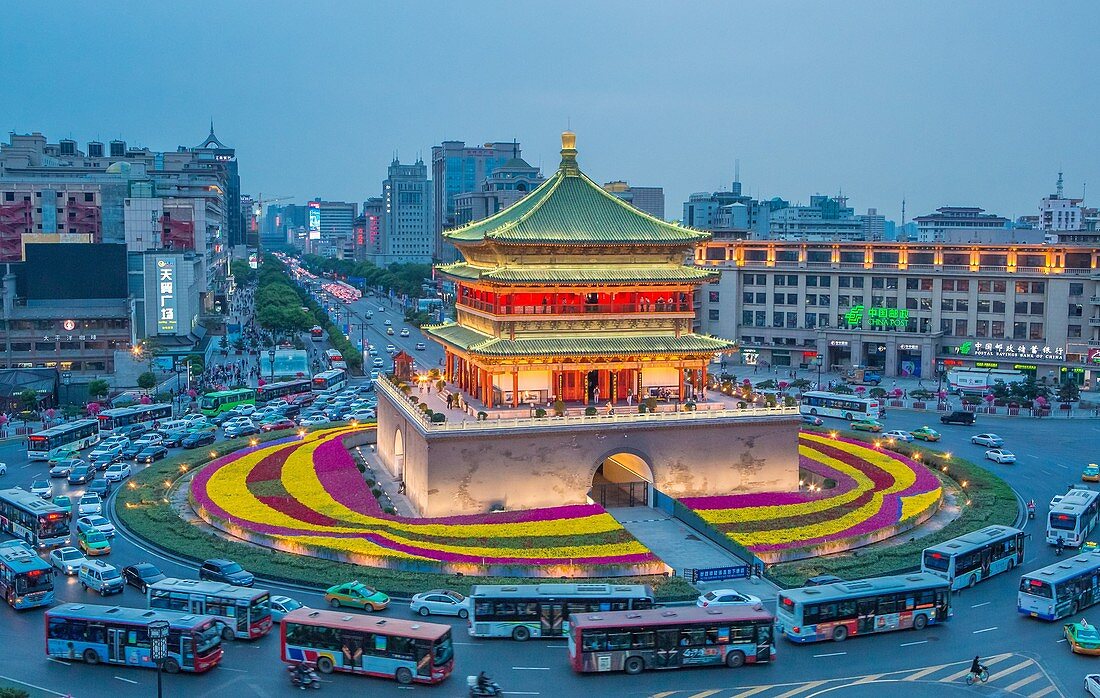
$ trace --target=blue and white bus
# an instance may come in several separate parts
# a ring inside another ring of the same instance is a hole
[[[1052,503],[1048,516],[1046,539],[1049,544],[1056,545],[1059,538],[1063,540],[1064,545],[1070,547],[1079,547],[1085,542],[1088,535],[1096,526],[1100,515],[1100,492],[1083,488],[1074,487],[1060,497],[1056,503]]]
[[[14,540],[0,543],[0,593],[11,607],[21,609],[51,605],[55,599],[52,570],[49,564],[45,561],[28,545],[24,541]]]
[[[99,431],[99,422],[95,419],[83,419],[47,429],[29,436],[27,443],[27,456],[29,460],[48,460],[63,451],[79,451],[97,444],[100,440]]]
[[[573,584],[548,583],[524,585],[475,585],[469,597],[471,604],[468,631],[472,637],[509,637],[518,641],[525,641],[532,637],[561,637],[569,634],[571,616],[575,614],[648,609],[654,606],[653,590],[647,585]]]
[[[19,488],[0,490],[0,531],[21,539],[36,549],[42,550],[70,544],[70,513],[50,501]]]
[[[925,572],[865,579],[782,591],[777,600],[776,631],[785,634],[790,641],[801,643],[827,640],[842,641],[852,636],[912,628],[917,630],[946,621],[950,618],[950,585],[942,578]]]
[[[1050,621],[1074,615],[1100,601],[1100,552],[1088,552],[1067,560],[1061,560],[1041,569],[1022,575],[1018,595],[1018,612],[1024,615]]]
[[[101,432],[108,432],[120,427],[141,423],[148,424],[161,420],[171,419],[173,415],[173,408],[171,404],[158,403],[160,404],[137,405],[120,408],[108,409],[97,414]]]
[[[802,393],[800,400],[800,413],[806,415],[832,417],[839,418],[850,421],[857,421],[863,419],[874,419],[881,416],[883,408],[879,399],[871,397],[860,397],[853,394],[847,394],[811,391]]]
[[[1022,531],[1008,526],[993,525],[955,538],[925,549],[922,555],[922,571],[946,579],[953,590],[970,587],[994,575],[1010,570],[1024,562],[1024,540],[1028,535]]]

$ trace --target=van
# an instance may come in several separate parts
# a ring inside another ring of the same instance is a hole
[[[166,433],[179,430],[186,430],[191,427],[191,423],[184,419],[178,419],[159,422],[158,431],[162,433]]]
[[[126,582],[117,568],[101,560],[88,560],[82,563],[78,574],[78,578],[81,585],[85,590],[92,589],[104,596],[114,593],[122,593]]]
[[[954,411],[946,415],[941,416],[941,423],[946,424],[950,424],[973,425],[975,422],[975,415],[973,412],[963,411]]]

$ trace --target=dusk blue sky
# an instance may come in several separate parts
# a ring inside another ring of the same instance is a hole
[[[407,162],[443,140],[520,140],[526,160],[550,172],[558,164],[559,133],[569,124],[577,132],[581,167],[598,182],[614,179],[665,187],[667,217],[679,218],[682,201],[692,192],[728,188],[738,158],[746,194],[806,201],[812,193],[845,193],[858,212],[871,206],[897,220],[904,194],[910,219],[942,205],[976,205],[1010,217],[1036,212],[1038,198],[1053,191],[1058,168],[1065,171],[1067,195],[1079,196],[1086,180],[1092,205],[1100,203],[1100,3],[987,2],[461,2],[267,2],[6,3],[0,33],[0,126],[6,131],[43,131],[52,141],[124,138],[130,144],[166,150],[203,141],[212,115],[219,139],[236,148],[245,192],[360,201],[377,193],[394,150]]]

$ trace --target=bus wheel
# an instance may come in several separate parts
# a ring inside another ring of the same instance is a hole
[[[167,658],[163,663],[163,667],[164,671],[170,674],[174,674],[180,672],[180,665],[175,659],[171,658]]]
[[[221,633],[221,635],[224,641],[233,641],[235,638],[235,633],[233,629],[228,626],[223,626]]]
[[[852,420],[853,418],[852,414],[850,412],[846,412],[845,415],[844,419],[848,420]]]
[[[92,665],[98,664],[99,660],[99,656],[95,650],[88,648],[83,653],[83,659],[85,663]]]
[[[398,683],[402,685],[410,685],[413,681],[413,675],[410,669],[401,666],[395,673],[395,678]]]
[[[624,672],[629,675],[636,675],[641,673],[644,668],[644,661],[639,657],[633,656],[635,657],[628,657],[624,663]]]
[[[319,656],[316,662],[316,667],[318,671],[324,674],[330,674],[333,670],[334,667],[332,659],[326,656]]]
[[[848,628],[842,625],[834,628],[833,633],[833,640],[837,642],[841,642],[847,639],[848,635]]]
[[[741,667],[745,661],[745,656],[743,652],[739,651],[732,651],[726,655],[726,663],[727,667],[734,668]]]
[[[512,638],[517,641],[521,642],[526,641],[530,638],[530,630],[525,626],[520,625],[515,628],[512,633]]]
[[[927,616],[923,615],[918,615],[914,618],[913,625],[914,629],[919,631],[924,629],[927,625]]]
[[[976,585],[977,581],[977,575],[972,575],[969,580],[968,583],[968,588],[972,588]]]

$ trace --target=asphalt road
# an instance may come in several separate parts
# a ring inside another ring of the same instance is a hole
[[[967,662],[975,655],[1006,655],[1004,673],[977,691],[1028,696],[1056,685],[1066,696],[1079,691],[1083,675],[1100,667],[1096,660],[1072,655],[1061,638],[1061,626],[1021,617],[1015,611],[1017,575],[1008,572],[954,597],[954,616],[949,623],[920,632],[890,633],[836,643],[796,646],[781,639],[776,663],[734,670],[696,669],[629,677],[624,675],[578,676],[568,668],[564,641],[475,641],[466,635],[465,622],[451,621],[455,632],[457,663],[455,675],[439,687],[399,687],[391,681],[345,676],[327,676],[323,690],[346,696],[368,691],[381,696],[410,691],[446,696],[464,695],[464,676],[484,669],[497,678],[509,695],[573,696],[585,694],[627,696],[731,696],[750,691],[759,698],[828,695],[861,698],[888,687],[879,684],[906,681],[904,689],[911,696],[951,695],[961,689],[955,663]],[[1026,554],[1024,572],[1054,561],[1053,550],[1043,542],[1042,522],[1046,501],[1076,481],[1100,432],[1100,420],[1059,421],[982,417],[974,427],[939,426],[937,416],[893,410],[886,419],[887,428],[911,429],[928,423],[943,433],[943,440],[932,447],[980,462],[985,448],[969,444],[970,435],[986,431],[1000,433],[1020,459],[1013,465],[982,464],[1006,478],[1025,499],[1033,497],[1041,504],[1038,518],[1026,527],[1033,532]],[[93,698],[148,696],[156,689],[153,671],[48,661],[43,655],[41,610],[18,611],[0,607],[0,640],[5,646],[0,675],[64,694]],[[165,696],[276,696],[292,691],[278,657],[278,639],[273,634],[256,642],[228,642],[222,666],[205,676],[167,675]],[[119,535],[107,560],[118,566],[151,560],[170,576],[194,577],[195,567],[163,559]],[[0,486],[28,486],[34,475],[46,471],[41,463],[28,464],[19,443],[0,444],[0,459],[10,467]],[[143,606],[144,598],[133,589],[105,600],[81,589],[74,578],[58,578],[58,600]],[[309,605],[321,605],[320,594],[258,581],[258,586],[297,598]],[[374,327],[386,316],[399,328],[400,310],[379,311],[376,298],[359,304],[373,303]],[[397,604],[385,613],[395,617],[409,617],[408,609]],[[54,481],[71,495],[82,489]],[[397,345],[419,341],[415,334],[403,343],[396,337]],[[842,429],[842,420],[826,420]],[[381,341],[395,340],[379,332]]]

